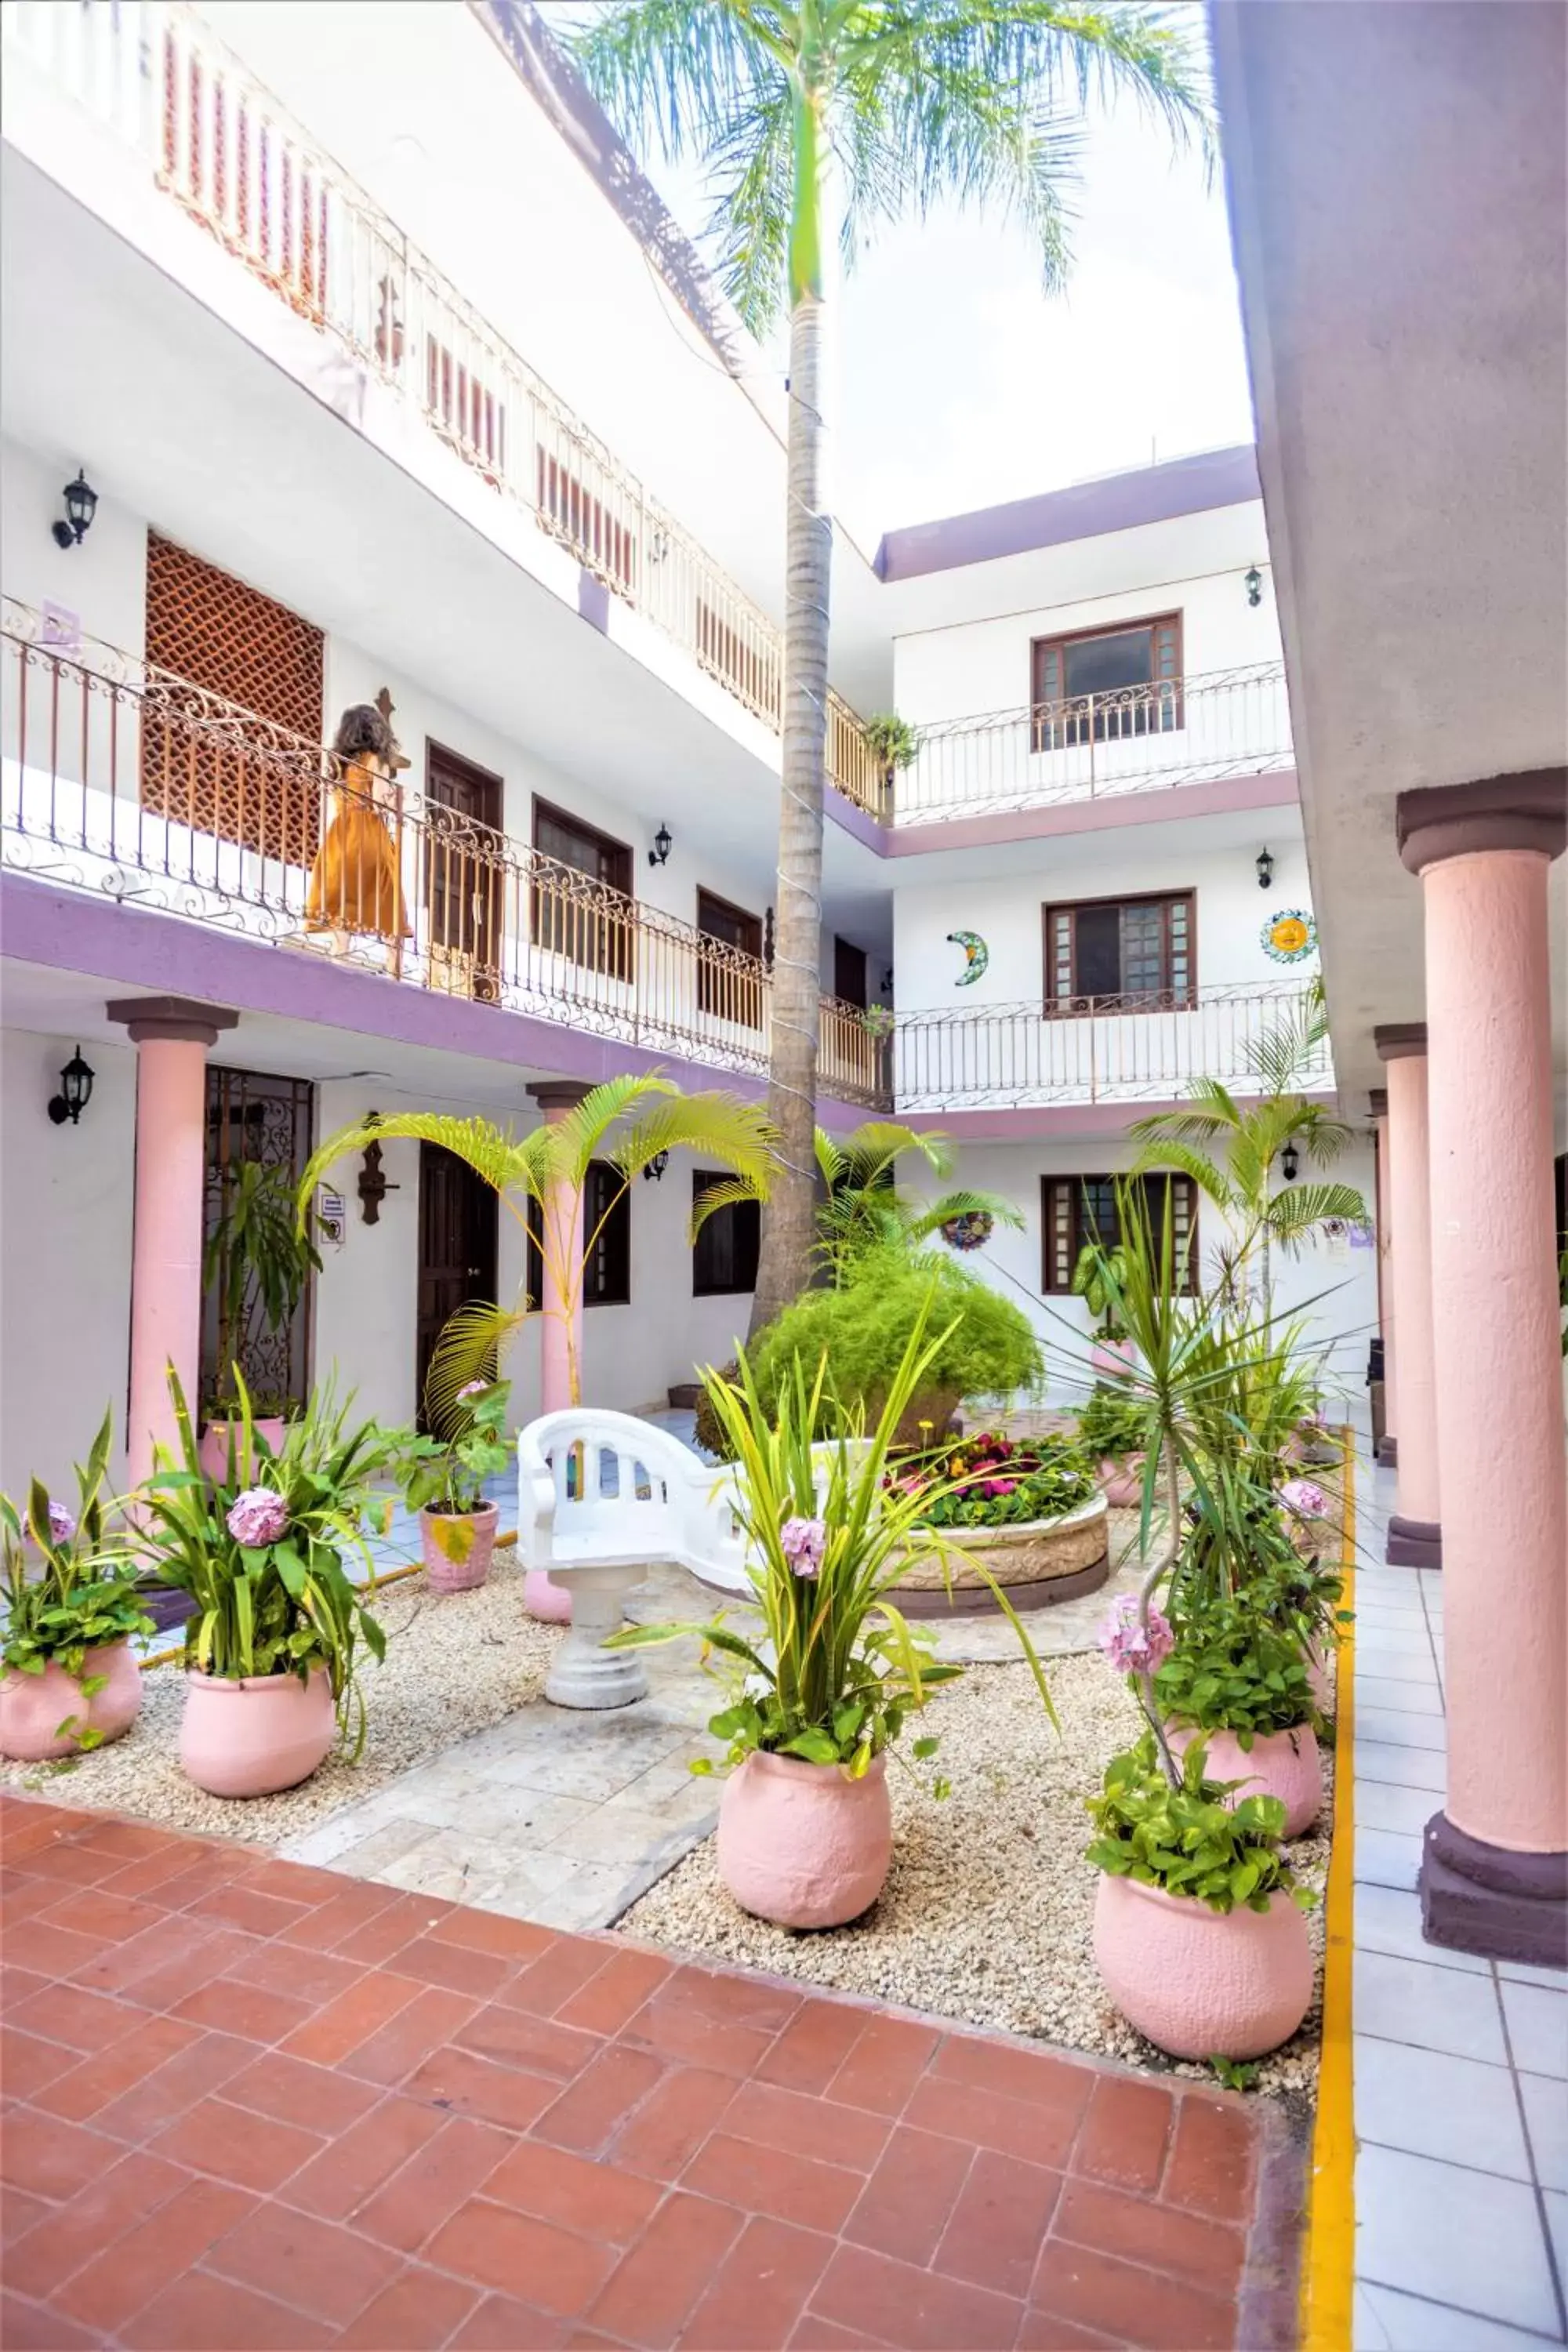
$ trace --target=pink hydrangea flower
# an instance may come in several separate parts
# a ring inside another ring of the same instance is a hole
[[[476,1378],[461,1387],[458,1392],[458,1399],[483,1394],[487,1385],[483,1380]]]
[[[1173,1648],[1174,1635],[1170,1622],[1157,1608],[1150,1607],[1146,1629],[1140,1622],[1139,1605],[1135,1595],[1119,1595],[1099,1633],[1099,1645],[1116,1668],[1122,1673],[1153,1673]]]
[[[795,1576],[804,1579],[814,1579],[818,1575],[826,1540],[826,1524],[822,1519],[795,1517],[786,1521],[781,1530],[781,1547],[784,1557]]]
[[[47,1512],[50,1536],[58,1545],[70,1541],[77,1534],[77,1521],[63,1506],[50,1498]]]
[[[1321,1487],[1312,1481],[1305,1479],[1294,1479],[1286,1482],[1279,1491],[1279,1499],[1291,1514],[1300,1518],[1315,1518],[1326,1517],[1330,1508],[1328,1498]]]
[[[247,1549],[260,1549],[280,1540],[287,1529],[289,1516],[286,1499],[271,1488],[255,1487],[237,1494],[226,1515],[226,1525],[236,1541]]]

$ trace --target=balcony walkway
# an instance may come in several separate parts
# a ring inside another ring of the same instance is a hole
[[[685,1966],[617,1938],[571,1936],[129,1822],[9,1798],[0,1807],[7,1920],[5,2344],[24,2347],[1260,2347],[1294,2341],[1295,2150],[1278,2114],[1191,2084],[1152,2080],[753,1977]]]

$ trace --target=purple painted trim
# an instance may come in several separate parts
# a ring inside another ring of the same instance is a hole
[[[1420,1880],[1424,1939],[1439,1947],[1521,1964],[1568,1969],[1568,1853],[1524,1853],[1499,1848],[1465,1832],[1439,1811],[1426,1822]]]
[[[1442,1567],[1441,1525],[1405,1517],[1396,1513],[1391,1516],[1387,1528],[1384,1559],[1386,1565],[1439,1570]]]
[[[829,782],[825,784],[825,814],[846,833],[881,857],[895,854],[890,846],[895,837],[893,832],[848,798],[836,786]]]
[[[1089,538],[1216,508],[1255,501],[1261,498],[1256,449],[1249,443],[1137,469],[1001,505],[885,533],[874,562],[879,577],[892,582]]]
[[[595,1084],[620,1074],[659,1071],[686,1088],[719,1087],[753,1101],[765,1096],[765,1082],[753,1076],[645,1050],[568,1026],[435,992],[181,919],[7,873],[0,876],[0,952],[5,958],[222,1005],[446,1051]],[[861,1108],[824,1099],[817,1109],[822,1125],[845,1132],[873,1114]],[[243,1024],[235,1048],[243,1053]]]
[[[1425,1022],[1377,1025],[1373,1031],[1373,1045],[1379,1058],[1385,1063],[1394,1059],[1425,1057],[1427,1053],[1427,1030]]]
[[[584,566],[579,572],[577,605],[579,615],[602,635],[607,636],[609,630],[610,594],[607,585]]]
[[[894,828],[881,828],[884,856],[894,857],[948,853],[968,848],[1206,816],[1236,811],[1298,806],[1300,795],[1296,770],[1289,769],[1183,786],[1165,786],[973,818],[959,817]]]

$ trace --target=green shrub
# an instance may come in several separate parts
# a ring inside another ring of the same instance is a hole
[[[1154,1676],[1155,1696],[1162,1717],[1209,1732],[1232,1732],[1244,1752],[1249,1752],[1255,1738],[1313,1723],[1318,1714],[1300,1638],[1293,1624],[1282,1623],[1269,1612],[1274,1591],[1262,1583],[1230,1599],[1196,1607],[1179,1622],[1175,1647]]]
[[[853,1280],[843,1287],[804,1292],[759,1335],[749,1354],[757,1392],[766,1409],[774,1409],[798,1360],[809,1383],[826,1354],[832,1388],[841,1404],[870,1422],[879,1416],[923,1313],[931,1330],[943,1334],[921,1379],[926,1396],[998,1396],[1037,1385],[1045,1370],[1038,1340],[1023,1311],[949,1257],[898,1250],[872,1253],[858,1263]]]
[[[1079,1413],[1077,1442],[1091,1458],[1120,1461],[1145,1447],[1150,1416],[1147,1402],[1106,1383],[1099,1383]]]

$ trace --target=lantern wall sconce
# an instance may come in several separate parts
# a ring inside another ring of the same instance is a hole
[[[1287,1183],[1292,1182],[1296,1180],[1300,1171],[1300,1155],[1293,1138],[1286,1142],[1280,1153],[1280,1165],[1282,1177]]]
[[[1256,870],[1259,887],[1266,892],[1271,888],[1273,879],[1275,861],[1272,854],[1266,845],[1258,853],[1256,861]]]
[[[67,519],[57,519],[52,525],[52,536],[58,548],[68,550],[81,542],[92,522],[99,497],[87,481],[84,472],[79,467],[78,475],[63,490]]]
[[[647,852],[649,866],[662,866],[666,865],[674,841],[667,825],[662,821],[654,837],[654,846]]]
[[[1263,576],[1258,567],[1253,564],[1243,577],[1249,606],[1256,608],[1261,604],[1262,598]]]
[[[656,1152],[641,1171],[644,1181],[662,1181],[669,1159],[669,1151],[662,1150]]]
[[[91,1094],[95,1074],[83,1057],[78,1044],[71,1058],[60,1072],[61,1092],[50,1099],[47,1108],[51,1121],[57,1125],[78,1123]]]
[[[381,1205],[389,1192],[402,1189],[399,1185],[389,1181],[383,1170],[383,1147],[378,1140],[372,1140],[365,1146],[356,1188],[361,1205],[362,1222],[373,1225],[379,1223]],[[379,1125],[379,1114],[373,1110],[366,1114],[366,1126]]]

